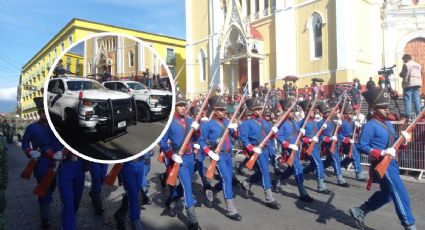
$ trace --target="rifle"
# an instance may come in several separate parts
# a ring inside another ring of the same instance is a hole
[[[33,171],[37,163],[37,160],[35,159],[31,159],[28,163],[27,165],[21,174],[20,177],[24,179],[29,179],[32,174]]]
[[[308,113],[306,115],[303,124],[301,128],[304,130],[307,124],[311,114],[314,110],[317,104],[318,98],[318,96],[316,96],[316,97],[311,108],[310,108]],[[291,150],[291,153],[287,161],[288,166],[292,167],[297,150]],[[295,144],[296,145],[298,146],[300,141],[302,137],[302,133],[300,132],[299,131]]]
[[[176,162],[174,162],[173,166],[167,178],[166,183],[171,186],[175,186],[180,166],[180,164]],[[181,146],[178,154],[181,156],[183,155],[186,149],[188,144],[189,144],[193,134],[195,131],[193,127],[192,126],[189,132],[186,136]],[[200,118],[201,120],[202,113],[206,108],[208,103],[208,99],[210,98],[213,91],[213,87],[211,87],[202,105],[200,110],[195,119],[195,121],[199,123]],[[213,79],[211,82],[214,83]]]
[[[47,192],[57,173],[58,168],[60,164],[63,161],[59,160],[61,161],[56,162],[56,164],[53,168],[49,168],[48,172],[46,174],[42,179],[38,185],[36,187],[32,193],[38,196],[41,197],[45,196]],[[68,153],[69,151],[68,149],[64,148],[63,147],[62,151],[64,155]]]
[[[292,104],[288,110],[283,114],[279,117],[278,121],[274,124],[274,126],[279,127],[283,122],[296,104],[297,104],[297,97],[294,97],[292,100]],[[249,169],[251,170],[253,167],[259,156],[259,154],[258,153],[254,153],[248,161],[245,166]],[[270,130],[270,131],[266,137],[263,140],[258,147],[261,149],[265,146],[270,138],[275,134],[273,130]]]
[[[393,158],[389,155],[385,155],[383,159],[378,163],[374,169],[381,179],[383,178],[386,171],[392,159]],[[415,128],[417,124],[425,115],[425,109],[421,111],[421,112],[416,118],[407,128],[405,131],[409,133],[412,133],[413,129]],[[405,140],[404,136],[400,134],[400,136],[397,140],[393,145],[392,148],[398,150],[400,146]]]
[[[118,164],[114,164],[113,168],[110,171],[105,177],[103,183],[112,187],[115,182],[115,181],[119,174],[123,166],[123,163],[116,163]]]
[[[328,117],[323,124],[329,123],[328,122],[332,117],[340,103],[341,103],[342,98],[341,96],[337,103],[335,107],[333,108]],[[316,142],[314,141],[312,141],[306,151],[307,155],[310,156],[311,156],[312,153],[316,144]],[[316,138],[319,138],[324,130],[325,130],[324,126],[322,125],[318,132],[317,131]]]
[[[229,128],[226,128],[214,152],[217,154],[220,154],[221,150],[222,147],[226,139],[229,134],[230,130]],[[217,161],[211,159],[210,165],[208,167],[206,173],[206,177],[210,179],[213,179],[215,171],[217,165]],[[231,123],[234,121],[235,121],[237,114],[241,108],[244,102],[245,102],[246,94],[244,94],[244,95],[235,111],[230,120],[230,124]]]
[[[330,149],[330,151],[333,155],[335,152],[336,144],[338,140],[334,141],[332,141]],[[346,104],[347,100],[347,95],[345,95],[343,103],[341,109],[340,113],[343,114]],[[333,136],[337,136],[339,132],[340,126],[342,126],[338,123],[335,128]],[[342,114],[341,116],[341,121],[342,119]]]
[[[351,159],[352,157],[352,155],[354,144],[350,144],[350,147],[348,155]],[[354,128],[352,139],[355,140],[356,137],[357,127],[356,125]],[[361,95],[360,102],[360,109],[359,109],[361,112],[362,101],[363,103],[363,98]]]

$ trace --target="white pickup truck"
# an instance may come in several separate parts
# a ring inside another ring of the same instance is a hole
[[[64,125],[67,131],[82,131],[86,133],[98,133],[106,135],[125,130],[127,126],[134,125],[137,123],[137,109],[134,97],[125,93],[108,90],[98,82],[90,79],[80,78],[55,78],[49,80],[47,96],[48,110],[52,120]]]
[[[150,121],[154,118],[163,118],[168,117],[171,111],[172,97],[172,92],[166,90],[162,90],[150,89],[142,83],[135,81],[108,81],[102,83],[105,87],[111,90],[128,93],[130,95],[134,96],[136,101],[139,119],[141,121]]]

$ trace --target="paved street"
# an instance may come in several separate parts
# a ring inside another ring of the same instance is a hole
[[[352,186],[348,189],[335,186],[336,177],[327,177],[328,187],[336,193],[332,196],[322,195],[312,191],[316,186],[315,180],[306,180],[306,186],[316,201],[311,204],[306,204],[297,200],[298,192],[292,179],[283,188],[283,194],[275,194],[275,197],[282,206],[281,210],[272,210],[264,206],[264,195],[262,189],[255,184],[252,188],[255,195],[250,201],[237,196],[235,202],[243,218],[242,222],[234,222],[223,216],[225,206],[222,193],[217,193],[214,208],[204,207],[199,177],[196,181],[194,192],[201,207],[197,208],[198,217],[203,229],[212,230],[242,229],[247,230],[313,229],[317,230],[324,229],[353,229],[353,223],[347,211],[350,207],[358,205],[370,196],[371,192],[365,191],[365,184],[353,180],[354,173],[346,172],[346,179]],[[6,211],[7,229],[39,229],[39,218],[36,197],[31,193],[35,186],[35,179],[23,180],[19,176],[27,161],[19,147],[18,142],[8,146],[9,166],[9,185],[6,193],[7,203]],[[152,160],[152,170],[149,176],[151,180],[149,193],[153,201],[152,205],[146,206],[141,215],[142,221],[147,229],[185,229],[185,214],[181,201],[178,205],[179,209],[176,219],[161,215],[163,208],[163,202],[168,192],[161,191],[157,177],[165,168],[156,161],[156,155]],[[90,175],[86,173],[85,189],[80,207],[77,214],[78,229],[117,229],[113,216],[119,205],[123,191],[122,187],[115,186],[111,187],[104,186],[102,193],[104,198],[105,213],[101,216],[95,216],[88,194],[90,185]],[[398,222],[392,202],[378,211],[367,216],[366,223],[371,229],[382,229],[395,230],[402,229]],[[425,229],[425,212],[423,208],[425,204],[424,193],[425,184],[416,182],[405,182],[410,195],[413,212],[416,218],[418,229]],[[59,229],[60,202],[57,189],[54,195],[54,202],[52,208],[52,229]],[[373,190],[378,188],[374,185]]]
[[[119,133],[114,136],[105,139],[101,139],[93,136],[92,134],[88,135],[82,135],[69,139],[65,139],[70,145],[81,153],[96,159],[109,160],[114,160],[126,158],[141,152],[157,139],[165,127],[167,119],[161,121],[147,122],[139,122],[135,125],[127,127],[126,132]],[[61,134],[62,137],[66,136]]]

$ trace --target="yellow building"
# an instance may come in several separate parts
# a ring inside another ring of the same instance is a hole
[[[328,92],[336,84],[351,82],[356,76],[364,86],[371,76],[377,79],[379,68],[396,64],[394,82],[396,89],[401,90],[401,80],[398,76],[402,66],[401,57],[406,51],[415,52],[414,58],[425,65],[425,16],[425,3],[413,1],[347,0],[222,0],[218,1],[198,0],[186,0],[187,64],[188,96],[205,91],[212,78],[230,93],[248,83],[250,91],[259,85],[269,83],[273,86],[282,88],[284,76],[295,75],[301,79],[297,82],[298,89],[311,84],[311,78],[323,78]],[[417,50],[412,47],[422,47]]]
[[[25,119],[36,118],[36,109],[32,99],[37,96],[41,96],[41,89],[49,71],[52,66],[54,61],[62,51],[75,42],[85,37],[90,34],[101,32],[113,32],[125,34],[136,37],[146,42],[152,46],[163,60],[167,60],[167,64],[172,71],[172,75],[181,75],[178,80],[181,89],[185,89],[185,77],[186,73],[185,64],[185,40],[177,38],[161,35],[125,28],[79,19],[73,19],[61,30],[22,67],[20,78],[20,84],[18,87],[18,113]],[[63,60],[63,64],[66,69],[67,66],[67,58],[71,56],[65,56]],[[88,67],[83,65],[78,71],[87,71]],[[72,69],[74,64],[71,57],[70,68]],[[33,86],[33,90],[30,89],[24,85]]]

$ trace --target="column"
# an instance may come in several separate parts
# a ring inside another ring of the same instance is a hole
[[[231,95],[233,95],[235,88],[235,63],[233,60],[231,63],[231,80],[230,91]]]
[[[252,93],[252,72],[251,61],[251,57],[248,57],[247,60],[247,73],[248,77],[247,75],[248,81],[247,80],[248,87],[248,92],[250,96]]]
[[[224,74],[224,68],[223,70],[224,66],[223,67],[224,63],[221,63],[219,67],[219,86],[223,93],[224,82],[223,84],[223,80]],[[216,82],[216,79],[215,80]]]
[[[266,81],[267,83],[267,79],[263,78],[264,77],[262,76],[267,77],[263,75],[264,69],[264,61],[263,59],[259,59],[259,81],[260,85],[263,85]],[[269,79],[270,80],[271,82],[271,79]],[[268,77],[270,78],[270,76]]]
[[[98,55],[97,48],[98,44],[97,42],[97,38],[95,38],[97,37],[93,38],[93,45],[92,49],[93,47],[92,54],[93,52],[92,63],[92,74],[97,74],[97,61],[96,56]]]

